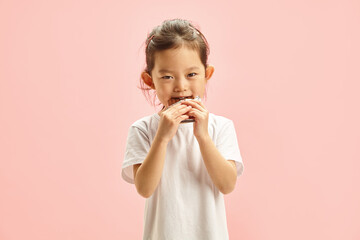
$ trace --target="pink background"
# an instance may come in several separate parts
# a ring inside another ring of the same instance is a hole
[[[360,74],[360,1],[323,1],[319,0],[275,1],[260,0],[252,1],[127,1],[18,1],[0,1],[0,240],[50,240],[141,239],[145,199],[138,195],[134,186],[123,181],[120,174],[128,128],[132,122],[155,111],[148,103],[137,87],[140,73],[144,66],[144,42],[151,29],[166,19],[178,17],[188,19],[199,25],[209,42],[211,50],[209,61],[215,66],[215,72],[208,86],[208,100],[205,104],[211,112],[234,120],[245,169],[233,192],[225,196],[230,239],[258,240],[313,239],[360,239],[360,150],[359,106]]]

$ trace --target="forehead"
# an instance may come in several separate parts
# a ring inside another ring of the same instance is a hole
[[[170,49],[159,51],[154,54],[154,71],[165,70],[177,70],[188,69],[192,67],[196,67],[201,68],[202,64],[198,51],[196,49],[192,49],[188,47],[183,46],[176,49]]]

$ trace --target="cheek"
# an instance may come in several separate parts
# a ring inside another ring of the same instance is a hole
[[[162,101],[167,101],[168,97],[169,99],[169,95],[166,91],[158,90],[160,91],[156,91],[157,98]]]
[[[159,88],[156,90],[157,94],[162,96],[166,95],[168,91],[167,90],[166,88]]]
[[[194,84],[194,89],[195,89],[200,92],[203,92],[205,89],[206,85],[205,81],[199,81]]]
[[[169,84],[165,85],[164,85],[158,88],[157,92],[161,93],[160,94],[165,96],[171,94],[172,90],[171,85]]]

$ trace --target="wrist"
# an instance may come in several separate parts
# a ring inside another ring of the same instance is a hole
[[[166,138],[159,136],[161,135],[156,134],[154,138],[154,142],[158,142],[156,143],[163,145],[167,145],[170,140]]]
[[[198,142],[200,143],[198,144],[203,144],[208,142],[211,141],[212,141],[212,140],[209,134],[208,133],[200,136],[198,136],[196,137]]]

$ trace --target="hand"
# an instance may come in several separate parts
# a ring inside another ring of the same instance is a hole
[[[184,105],[180,104],[175,104],[177,105],[172,106],[165,110],[159,113],[160,117],[160,120],[156,136],[160,138],[163,140],[167,141],[167,142],[171,140],[176,133],[179,125],[181,121],[182,121],[189,118],[190,117],[184,113],[187,113],[191,108],[191,106]]]
[[[194,134],[195,136],[198,140],[202,138],[208,137],[209,133],[208,132],[208,123],[209,113],[208,111],[201,101],[195,100],[189,100],[191,101],[186,101],[182,102],[182,105],[187,105],[192,107],[190,111],[186,114],[195,118],[194,127]]]

